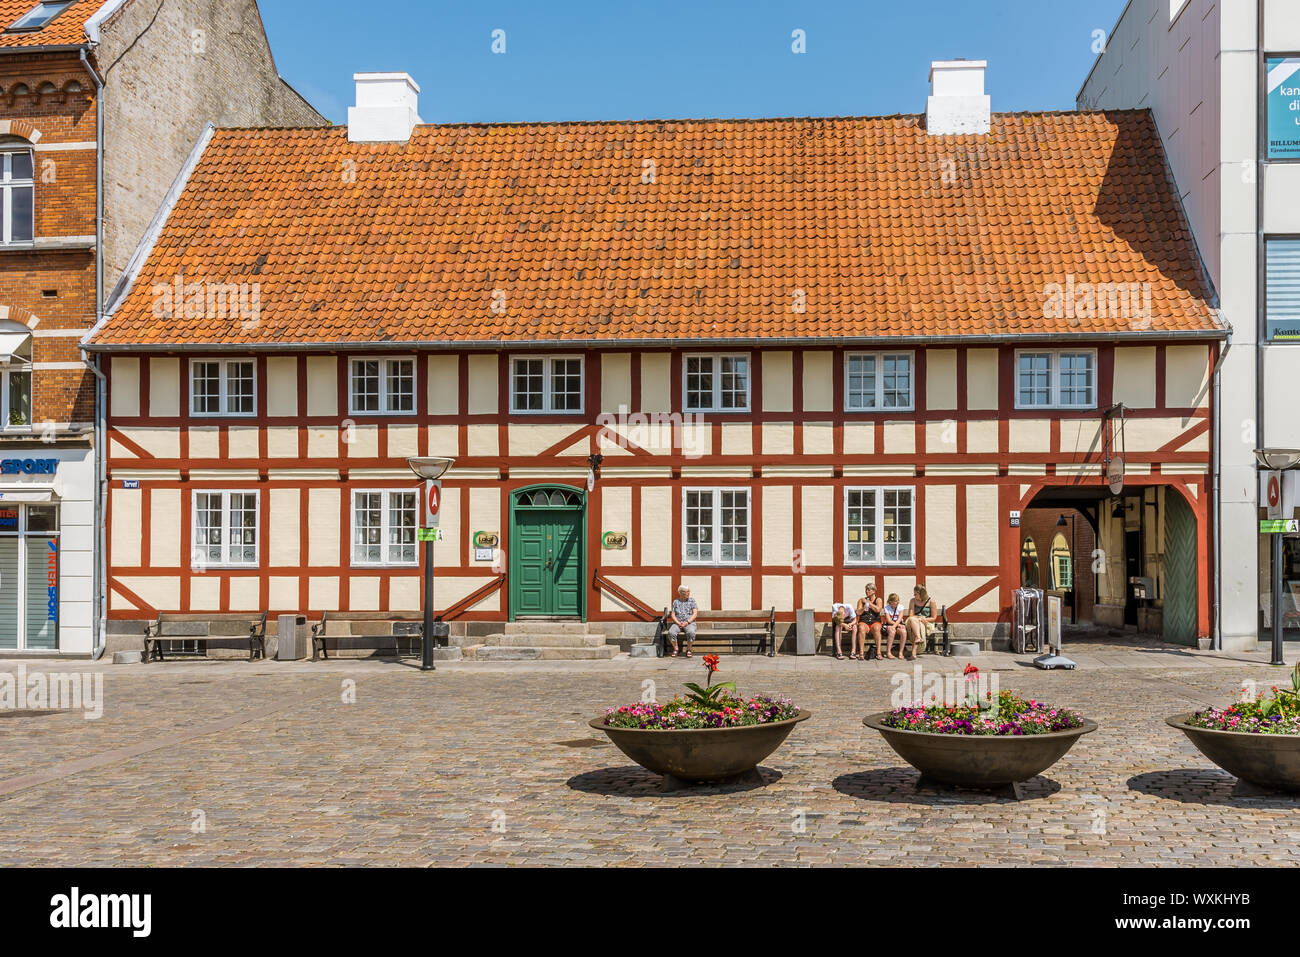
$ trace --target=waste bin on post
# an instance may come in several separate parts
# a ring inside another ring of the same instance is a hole
[[[309,653],[309,640],[306,616],[297,614],[279,615],[277,627],[277,649],[276,658],[281,661],[306,659]]]

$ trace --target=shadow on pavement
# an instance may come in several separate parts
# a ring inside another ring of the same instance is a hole
[[[1295,810],[1300,804],[1300,797],[1261,788],[1243,781],[1224,771],[1213,768],[1183,768],[1135,775],[1126,782],[1130,790],[1181,803],[1208,805],[1224,805],[1242,808]]]
[[[757,767],[758,780],[735,781],[716,784],[693,784],[670,790],[664,790],[665,779],[660,775],[634,765],[611,767],[582,773],[569,779],[566,783],[573,790],[610,796],[642,798],[685,798],[746,792],[774,784],[783,777],[782,772],[762,766]]]
[[[973,804],[978,805],[1018,803],[1007,791],[982,791],[931,784],[920,784],[920,774],[911,767],[892,767],[845,774],[833,780],[833,787],[840,793],[859,800],[906,804],[920,804],[932,806]],[[1054,780],[1040,775],[1018,785],[1019,803],[1047,798],[1061,790],[1061,785]]]

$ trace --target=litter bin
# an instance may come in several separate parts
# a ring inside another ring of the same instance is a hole
[[[803,656],[816,654],[816,644],[815,613],[813,609],[798,609],[796,613],[796,654]]]
[[[310,648],[309,635],[306,616],[297,614],[279,615],[277,627],[277,660],[301,660],[308,657]]]
[[[432,625],[432,638],[434,647],[444,647],[448,644],[449,632],[449,624],[439,620],[435,620]]]

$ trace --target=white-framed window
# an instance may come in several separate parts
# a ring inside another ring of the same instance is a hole
[[[8,32],[36,31],[42,29],[73,4],[74,0],[42,0],[30,10],[24,14],[8,28]]]
[[[7,245],[31,244],[34,237],[34,165],[33,154],[30,148],[0,152],[0,243]]]
[[[688,488],[683,491],[684,508],[683,563],[693,565],[748,565],[750,561],[750,493],[748,489],[715,488],[711,489]]]
[[[199,566],[218,567],[244,567],[258,565],[258,493],[243,491],[194,491],[193,496],[194,564]]]
[[[255,361],[251,359],[196,359],[190,361],[190,413],[197,416],[252,416],[256,411]]]
[[[11,359],[9,364],[0,366],[0,429],[30,427],[32,423],[32,375],[30,365]]]
[[[417,543],[419,496],[416,491],[394,490],[364,490],[352,492],[352,565],[357,566],[413,566],[418,564]]]
[[[352,414],[415,414],[415,361],[411,358],[374,358],[370,359],[351,359],[350,366],[349,409]]]
[[[579,413],[583,411],[584,369],[583,359],[578,356],[519,356],[511,358],[510,407],[512,413]]]
[[[913,355],[909,353],[850,353],[845,355],[845,405],[847,411],[871,411],[881,409],[906,411],[914,408],[914,394]]]
[[[1021,350],[1016,353],[1016,409],[1049,408],[1095,408],[1097,404],[1097,356],[1095,350]]]
[[[749,410],[750,374],[749,356],[743,355],[722,355],[689,354],[683,358],[683,395],[685,407],[687,411],[743,412]]]
[[[869,487],[865,488],[846,488],[845,493],[846,563],[857,565],[915,565],[915,489],[908,487]]]

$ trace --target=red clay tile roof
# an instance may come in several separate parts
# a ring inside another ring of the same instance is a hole
[[[93,348],[145,345],[612,340],[1142,333],[1209,333],[1219,330],[1151,117],[1144,110],[1124,112],[996,115],[988,136],[928,137],[920,117],[673,121],[421,126],[406,145],[349,144],[346,130],[217,130],[130,292],[93,339]],[[1044,289],[1072,282],[1151,283],[1150,318],[1044,318]],[[255,323],[236,315],[155,316],[155,284],[173,286],[179,274],[189,283],[258,283],[261,313]]]
[[[86,44],[85,24],[104,4],[106,0],[77,0],[41,30],[14,33],[0,32],[0,47],[67,46],[78,46]],[[41,0],[0,0],[0,31],[5,31],[23,16],[35,8]]]

